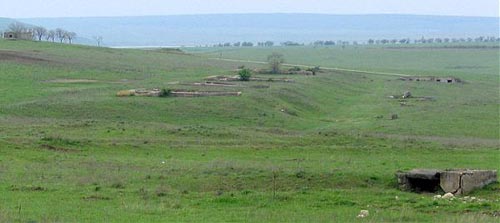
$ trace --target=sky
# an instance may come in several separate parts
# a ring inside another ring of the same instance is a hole
[[[112,16],[135,16],[160,15],[238,13],[311,13],[334,14],[407,14],[430,15],[475,16],[499,17],[499,0],[0,0],[0,17],[21,18],[52,17],[79,17]]]

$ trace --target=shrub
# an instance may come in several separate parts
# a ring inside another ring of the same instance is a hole
[[[159,97],[167,97],[171,95],[172,91],[173,90],[167,89],[162,89],[160,93]]]
[[[309,71],[313,73],[313,75],[317,75],[315,74],[320,71],[320,67],[318,66],[317,66],[313,68],[312,67],[307,69],[306,71]]]
[[[282,54],[276,53],[272,53],[272,54],[268,56],[267,60],[270,66],[272,75],[273,74],[279,74],[281,69],[281,66],[284,62],[284,57]]]
[[[249,81],[251,77],[251,73],[250,69],[244,68],[246,69],[243,69],[238,72],[239,78],[242,81]]]

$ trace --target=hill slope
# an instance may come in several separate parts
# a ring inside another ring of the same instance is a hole
[[[234,75],[236,68],[243,64],[212,59],[212,54],[257,60],[267,55],[270,49],[229,49],[201,54],[191,54],[168,50],[124,50],[28,41],[7,41],[0,39],[0,218],[0,222],[180,222],[309,222],[354,222],[360,210],[368,209],[371,213],[365,220],[374,222],[497,222],[499,183],[471,194],[481,201],[435,200],[432,193],[417,194],[398,190],[394,176],[395,171],[416,168],[473,168],[498,170],[498,101],[498,50],[490,48],[421,48],[393,49],[366,47],[328,48],[277,48],[290,62],[306,64],[317,61],[326,66],[340,65],[350,68],[439,76],[457,75],[465,80],[464,84],[445,84],[425,82],[403,82],[392,76],[350,72],[325,71],[315,76],[254,74],[266,78],[286,77],[294,79],[294,83],[264,82],[236,82],[237,86],[219,87],[192,85],[210,75]],[[243,91],[240,97],[197,97],[191,98],[161,97],[116,97],[116,91],[154,87],[176,89]],[[415,96],[433,96],[435,100],[410,99],[401,101],[387,97],[410,89]],[[261,64],[243,63],[250,68],[266,68]],[[390,114],[399,114],[399,118],[391,121]]]
[[[497,18],[467,17],[418,16],[410,15],[333,15],[311,14],[228,14],[226,15],[196,15],[174,16],[124,17],[78,18],[48,18],[22,19],[21,21],[53,28],[61,27],[79,33],[81,37],[91,38],[92,36],[99,35],[103,36],[106,44],[110,46],[169,46],[214,44],[224,42],[251,41],[255,42],[269,40],[277,42],[287,41],[310,42],[317,40],[356,40],[365,41],[370,38],[399,38],[446,37],[498,36],[499,23]]]

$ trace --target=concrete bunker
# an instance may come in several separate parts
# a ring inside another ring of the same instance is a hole
[[[493,170],[480,170],[458,169],[445,170],[425,169],[415,169],[408,172],[400,172],[396,173],[400,189],[419,193],[422,192],[429,192],[434,193],[442,190],[446,193],[451,193],[456,195],[467,194],[477,189],[483,188],[485,186],[497,181],[497,172]]]
[[[442,77],[424,76],[412,76],[408,77],[402,77],[399,79],[403,81],[407,81],[414,82],[412,81],[421,82],[428,82],[447,83],[462,83],[464,82],[460,79],[455,77]]]
[[[15,40],[32,40],[33,38],[33,33],[31,32],[5,32],[3,33],[3,37],[4,39]]]

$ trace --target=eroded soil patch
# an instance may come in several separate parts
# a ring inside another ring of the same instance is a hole
[[[48,80],[43,82],[50,83],[96,83],[100,81],[89,79],[55,79],[53,80]]]
[[[41,146],[41,148],[46,150],[58,152],[66,152],[64,153],[73,152],[77,152],[76,150],[66,149],[68,148],[57,147],[49,145],[44,144],[44,145]]]
[[[16,51],[10,51],[0,50],[0,61],[14,61],[20,63],[24,63],[28,64],[44,62],[51,62],[51,61],[44,59],[38,58],[33,55],[29,53]]]

